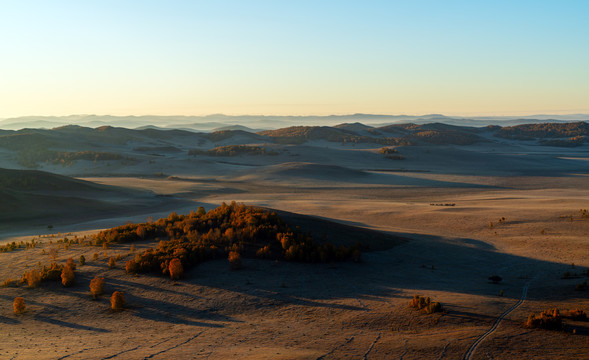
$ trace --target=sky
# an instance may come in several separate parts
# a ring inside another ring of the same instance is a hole
[[[589,113],[589,1],[496,0],[440,1],[346,1],[314,0],[268,1],[242,0],[178,1],[86,0],[62,1],[0,0],[0,118],[33,115],[107,114],[114,115],[204,115],[208,114],[319,115],[362,113],[385,114],[511,115]]]

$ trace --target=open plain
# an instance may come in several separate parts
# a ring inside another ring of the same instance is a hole
[[[553,308],[589,310],[589,289],[575,289],[589,276],[589,216],[582,210],[589,208],[589,144],[560,148],[535,141],[496,137],[491,129],[478,131],[476,142],[399,144],[392,155],[380,150],[387,146],[360,138],[352,142],[309,137],[299,142],[272,141],[268,134],[236,131],[213,138],[175,130],[153,136],[145,130],[65,128],[54,133],[72,133],[72,140],[97,133],[109,143],[90,142],[62,144],[59,151],[94,151],[121,154],[106,160],[38,161],[36,169],[59,175],[33,189],[2,185],[0,213],[12,220],[0,223],[0,244],[36,239],[38,246],[0,253],[0,280],[19,279],[25,270],[51,263],[50,249],[57,248],[57,263],[84,255],[88,263],[77,268],[75,285],[66,289],[59,283],[48,282],[33,290],[22,284],[0,288],[0,358],[13,359],[429,359],[584,359],[589,352],[589,322],[566,319],[562,330],[529,329],[523,326],[529,314]],[[158,274],[126,275],[124,263],[137,251],[157,246],[157,239],[114,245],[109,248],[58,243],[63,238],[90,236],[101,229],[163,217],[173,211],[184,215],[202,205],[208,210],[232,201],[275,210],[289,223],[335,244],[352,245],[358,240],[366,247],[361,262],[304,263],[245,258],[241,270],[231,270],[226,258],[201,263],[176,282]],[[444,311],[429,315],[408,307],[415,293],[441,302]],[[0,167],[24,170],[18,147],[0,147]],[[124,312],[111,312],[108,297],[115,290],[125,291],[128,307]],[[106,294],[94,301],[87,285],[96,274],[106,279]],[[245,145],[257,153],[219,153],[223,146]],[[27,311],[14,315],[11,302],[17,295],[26,299]],[[49,179],[47,173],[19,170],[31,178]],[[106,265],[109,258],[121,255],[114,268]],[[357,124],[354,136],[369,136]],[[494,274],[503,278],[497,285],[487,279]],[[13,171],[3,170],[2,180],[15,176]]]

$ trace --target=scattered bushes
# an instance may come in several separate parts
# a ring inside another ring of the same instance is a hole
[[[116,266],[116,262],[114,257],[110,257],[108,263],[108,267],[112,269],[113,268]]]
[[[528,317],[528,319],[524,325],[527,328],[540,328],[552,330],[559,330],[563,328],[562,319],[558,309],[554,308],[554,309],[545,310],[537,315],[532,313]]]
[[[414,308],[418,310],[424,310],[426,314],[431,314],[436,312],[440,312],[443,310],[440,302],[432,302],[430,297],[422,297],[419,295],[414,295],[410,303],[410,307]]]
[[[124,293],[120,291],[115,291],[112,295],[110,299],[111,305],[111,309],[115,311],[120,311],[124,309],[126,305],[126,299],[125,301]]]
[[[85,255],[80,255],[79,261],[80,265],[81,266],[85,265],[86,261],[86,260],[84,256]]]
[[[171,279],[176,280],[182,277],[184,270],[180,259],[176,258],[170,261],[169,266],[169,271]]]
[[[25,311],[26,305],[25,307],[25,302],[24,298],[20,297],[16,297],[14,300],[13,307],[15,315],[16,314],[21,314]]]
[[[98,296],[103,294],[104,292],[104,287],[105,281],[103,277],[96,276],[91,280],[90,285],[90,290],[92,294],[94,299],[97,299]]]

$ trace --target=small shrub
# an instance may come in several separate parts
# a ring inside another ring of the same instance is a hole
[[[10,279],[6,279],[6,280],[1,283],[3,284],[0,284],[0,287],[16,287],[17,285],[16,281],[14,281]]]
[[[49,255],[52,259],[53,260],[55,261],[57,259],[58,253],[58,249],[56,248],[51,248],[49,251]]]
[[[260,248],[256,251],[256,256],[263,259],[267,259],[271,257],[271,253],[270,246],[268,245],[265,246]]]
[[[124,298],[124,293],[119,291],[115,291],[112,295],[110,299],[111,305],[111,309],[115,311],[119,311],[124,309],[126,305],[125,296]]]
[[[79,262],[81,266],[85,265],[86,261],[85,257],[83,256],[85,255],[80,255]]]
[[[61,276],[62,285],[65,287],[69,287],[73,284],[75,275],[74,276],[74,271],[72,267],[66,264],[62,271]]]
[[[113,268],[116,266],[116,262],[114,257],[110,257],[108,263],[108,267],[112,269]]]
[[[94,253],[93,256],[93,260],[97,260],[99,256],[99,254],[98,253]]]
[[[29,287],[34,288],[38,287],[40,285],[41,281],[41,276],[38,270],[36,269],[31,269],[30,271],[25,274],[26,281]]]
[[[241,268],[242,267],[241,256],[238,251],[230,251],[228,256],[228,260],[230,265],[231,270],[237,270]]]
[[[134,260],[130,260],[126,262],[125,269],[128,274],[133,274],[137,273],[139,268],[138,263]]]
[[[14,300],[13,307],[15,315],[16,314],[21,314],[25,311],[26,305],[25,307],[25,302],[24,298],[20,297],[16,297]]]
[[[183,274],[183,267],[181,262],[180,259],[175,258],[170,261],[169,266],[169,271],[171,279],[175,280],[180,278]]]
[[[97,299],[98,296],[103,294],[104,292],[104,287],[105,281],[103,277],[96,276],[91,280],[90,285],[90,290],[92,294],[94,299]]]
[[[76,266],[73,258],[71,257],[69,257],[66,262],[66,268],[67,266],[71,267],[72,270],[76,270]]]
[[[425,309],[427,314],[430,314],[443,311],[442,310],[442,307],[440,303],[438,302],[430,302],[426,307]]]

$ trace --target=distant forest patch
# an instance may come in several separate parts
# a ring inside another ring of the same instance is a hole
[[[326,126],[295,126],[276,130],[271,130],[259,132],[258,134],[270,137],[275,143],[288,144],[301,144],[311,140],[323,140],[331,142],[350,143],[373,143],[392,146],[411,145],[410,141],[406,139],[390,138],[378,138],[358,135],[353,132]]]
[[[19,151],[18,160],[19,164],[31,168],[36,168],[41,163],[66,166],[71,166],[78,160],[95,161],[104,161],[121,160],[125,159],[122,155],[108,152],[85,151],[69,152],[63,152],[41,149],[29,149]],[[135,160],[131,158],[125,158],[128,160]]]
[[[197,156],[195,155],[218,156],[227,156],[250,155],[278,155],[278,152],[274,151],[268,151],[263,147],[259,146],[247,145],[230,145],[228,146],[222,146],[207,150],[202,150],[194,149],[189,151],[187,155]]]
[[[519,140],[531,140],[549,138],[574,138],[589,135],[589,124],[585,122],[574,122],[572,123],[550,123],[528,124],[500,128],[496,134],[497,137]]]

